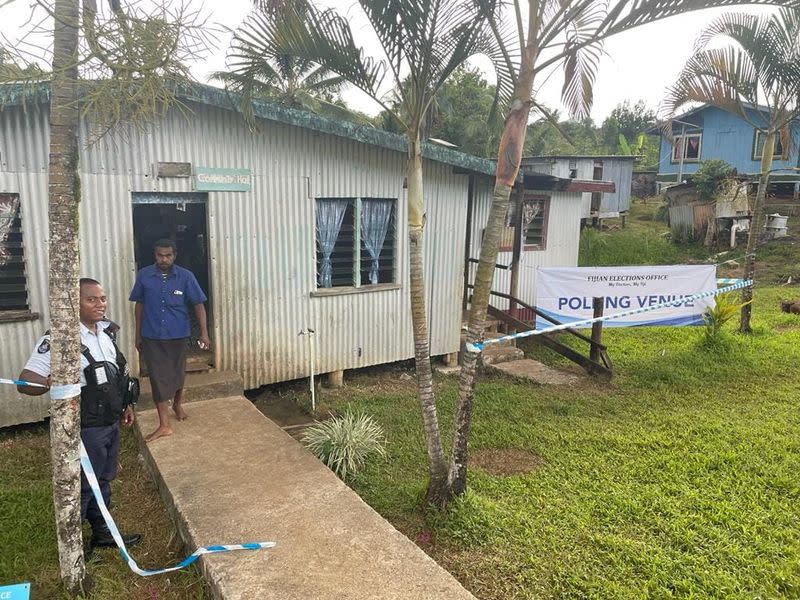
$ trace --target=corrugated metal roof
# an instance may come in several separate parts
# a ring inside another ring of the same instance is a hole
[[[407,148],[406,137],[369,126],[330,118],[306,111],[294,109],[264,100],[253,100],[254,113],[257,117],[334,135],[393,150],[405,152]],[[470,155],[431,143],[423,142],[422,153],[425,158],[450,165],[466,171],[494,176],[496,169],[495,161]],[[203,84],[193,83],[182,87],[178,94],[181,98],[220,108],[237,112],[240,96],[226,90]],[[29,84],[14,84],[0,85],[0,106],[20,105],[26,102],[48,102],[50,95],[49,82],[37,82]]]
[[[590,154],[582,155],[579,154],[575,155],[549,155],[527,156],[522,158],[523,165],[527,161],[537,161],[555,159],[616,159],[633,161],[637,159],[638,155],[588,155]]]

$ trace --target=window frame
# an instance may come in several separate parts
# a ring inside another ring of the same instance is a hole
[[[758,153],[760,135],[761,136],[766,136],[766,132],[757,128],[754,128],[752,155],[752,160],[758,162],[762,161],[764,144],[761,145],[761,154]],[[773,156],[773,160],[787,160],[788,154],[784,148],[782,143],[781,134],[777,132],[774,143],[776,146],[780,145],[781,152],[779,154],[776,149]]]
[[[371,196],[322,196],[314,198],[314,251],[315,255],[314,288],[310,296],[319,296],[340,295],[400,289],[401,285],[397,281],[398,268],[397,263],[398,254],[397,250],[399,198]],[[319,263],[318,257],[319,253],[316,240],[316,214],[318,202],[326,200],[347,200],[352,207],[353,213],[352,285],[346,285],[332,286],[328,288],[319,287],[318,275]],[[384,241],[384,245],[390,242],[393,249],[392,256],[392,268],[391,281],[374,284],[368,282],[363,284],[361,273],[363,260],[361,215],[363,203],[372,200],[389,200],[394,204],[390,221],[391,226]]]
[[[5,243],[9,236],[19,235],[19,243],[20,272],[19,276],[7,278],[10,279],[23,279],[24,292],[16,292],[24,296],[24,309],[21,304],[10,309],[0,305],[0,322],[12,322],[33,320],[38,318],[38,313],[31,312],[31,305],[29,285],[29,279],[25,249],[25,240],[23,224],[22,198],[18,192],[0,192],[0,198],[16,200],[17,206],[7,236],[3,241]],[[19,222],[18,228],[12,225],[15,221]],[[2,272],[7,265],[1,265],[0,270]],[[1,284],[6,278],[0,278]]]
[[[686,145],[682,144],[684,157],[683,158],[683,163],[696,163],[700,162],[702,156],[703,132],[701,131],[697,131],[693,132],[687,132],[684,134],[678,134],[674,136],[671,154],[671,164],[679,164],[681,161],[680,157],[675,157],[678,140],[685,138],[690,139],[688,138],[697,137],[698,139],[698,149],[696,158],[690,158],[685,156],[686,152]]]
[[[546,251],[547,249],[549,222],[549,216],[552,197],[545,194],[527,194],[526,192],[522,202],[534,200],[543,202],[542,229],[542,239],[541,243],[535,244],[528,244],[523,236],[523,233],[520,234],[522,247],[522,251]]]

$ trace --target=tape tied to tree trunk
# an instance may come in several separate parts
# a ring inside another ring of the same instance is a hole
[[[536,336],[562,330],[588,327],[595,323],[642,313],[678,305],[687,302],[722,294],[752,286],[752,280],[736,280],[737,283],[715,290],[700,293],[674,301],[666,302],[646,307],[602,316],[569,323],[565,323],[542,329],[531,330],[474,343],[466,343],[466,350],[473,353],[480,353],[487,345],[500,343],[526,337]]]
[[[80,384],[69,384],[65,385],[60,385],[52,386],[49,391],[52,400],[63,400],[80,396],[81,392],[81,388]]]

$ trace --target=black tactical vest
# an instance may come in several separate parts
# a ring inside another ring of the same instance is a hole
[[[114,340],[113,334],[104,329],[112,340],[116,351],[116,362],[95,361],[86,347],[82,345],[82,353],[89,363],[83,372],[87,383],[81,389],[81,428],[112,425],[121,419],[125,406],[124,402],[128,376],[128,369],[125,357],[118,349]]]
[[[119,328],[114,322],[102,330],[111,340],[116,352],[116,362],[96,361],[92,356],[87,347],[81,344],[81,353],[87,360],[89,364],[83,371],[87,384],[81,387],[81,428],[113,425],[120,420],[126,406],[126,394],[128,389],[129,371],[126,360],[116,343],[116,334]],[[50,334],[48,329],[45,335]]]

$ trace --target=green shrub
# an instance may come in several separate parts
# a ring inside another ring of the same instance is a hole
[[[353,412],[348,409],[343,416],[330,418],[330,420],[318,423],[305,431],[302,438],[304,445],[343,480],[359,471],[364,465],[368,457],[373,454],[385,455],[385,437],[382,429],[370,416]]]
[[[722,184],[731,174],[733,167],[725,161],[717,159],[712,159],[701,163],[696,173],[691,176],[691,181],[697,191],[700,200],[707,202],[712,201],[719,192]]]
[[[703,343],[707,346],[714,346],[719,345],[722,341],[723,331],[722,327],[740,311],[742,307],[750,303],[736,303],[737,294],[730,292],[717,296],[715,305],[704,313],[703,318],[705,323],[703,335]]]

